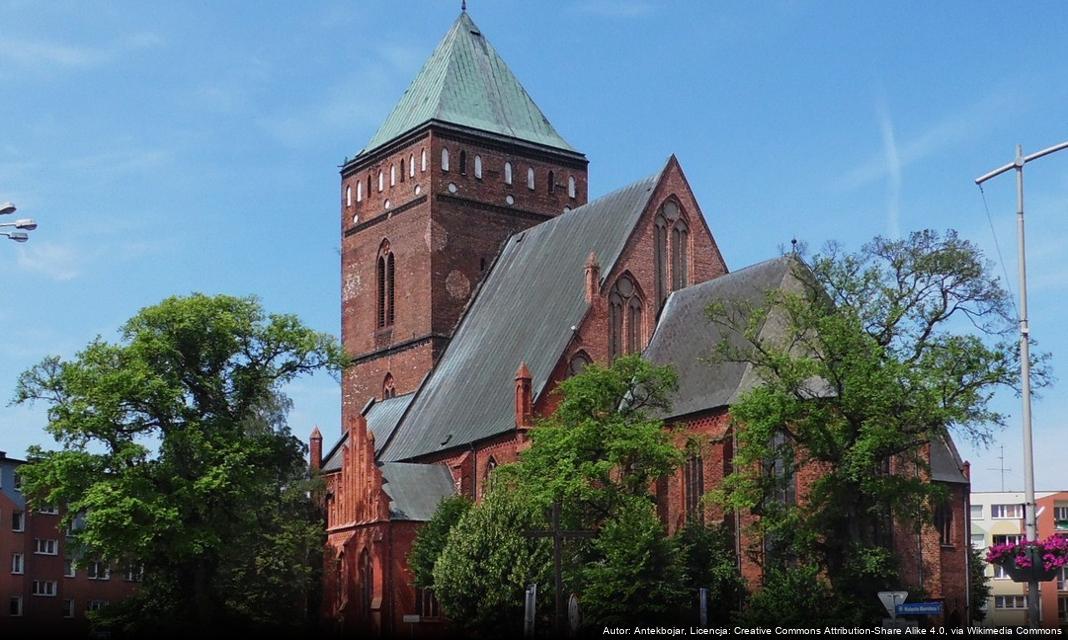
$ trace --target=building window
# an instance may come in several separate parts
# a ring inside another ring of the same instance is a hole
[[[356,202],[361,202],[363,198],[362,182],[357,180],[356,198]]]
[[[409,169],[408,174],[410,178],[414,178],[415,174],[415,163],[414,154],[410,154],[408,162],[408,167]]]
[[[13,485],[15,490],[21,491],[22,485],[22,480],[20,474],[16,471],[13,475]]]
[[[671,268],[671,291],[677,290],[688,286],[688,269],[689,241],[688,224],[677,202],[669,200],[663,204],[654,221],[654,263],[658,304],[662,306],[668,295],[667,280],[669,256]],[[669,237],[670,239],[670,257],[669,254]]]
[[[405,175],[406,171],[405,169],[406,165],[405,163],[405,159],[401,158],[400,163],[399,179],[402,184],[405,180]]]
[[[569,364],[569,371],[570,375],[577,375],[583,372],[592,362],[592,361],[585,351],[579,351],[571,357]]]
[[[395,386],[393,376],[388,372],[384,378],[382,396],[383,400],[393,398],[396,396]]]
[[[9,600],[9,616],[14,617],[21,617],[23,614],[23,603],[22,596],[11,596]]]
[[[609,329],[610,357],[614,359],[626,353],[638,353],[642,349],[642,304],[641,295],[636,284],[629,274],[623,274],[616,282],[609,296]]]
[[[370,613],[373,601],[374,590],[373,587],[373,568],[370,556],[366,549],[362,552],[359,570],[363,610],[366,614]]]
[[[555,193],[555,177],[554,172],[550,170],[548,173],[548,192],[551,194]]]
[[[1064,521],[1068,521],[1068,505],[1060,506],[1054,506],[1054,520],[1059,522]]]
[[[1068,624],[1068,596],[1060,596],[1058,599],[1058,620],[1061,625]]]
[[[64,565],[64,577],[72,578],[76,577],[76,565],[73,559],[67,558]]]
[[[535,190],[535,174],[534,169],[530,166],[527,173],[527,185],[529,190]]]
[[[443,148],[441,151],[441,168],[442,172],[449,172],[449,153],[447,148]]]
[[[63,618],[73,618],[75,615],[75,603],[74,599],[69,598],[64,600],[63,611]]]
[[[512,166],[510,162],[505,162],[504,167],[504,182],[508,185],[512,185],[513,181],[512,170]]]
[[[440,617],[440,608],[435,596],[432,588],[423,588],[420,592],[420,617],[426,619],[436,619]]]
[[[999,534],[992,536],[993,545],[995,546],[1009,544],[1020,544],[1023,540],[1023,534]]]
[[[461,175],[466,175],[467,159],[467,155],[465,150],[461,150],[459,156],[459,170]]]
[[[994,596],[995,605],[995,609],[1027,609],[1027,596],[1021,595],[1006,595],[1004,596]]]
[[[110,580],[110,567],[108,563],[103,561],[92,561],[87,566],[87,576],[89,580],[98,580],[103,581]]]
[[[392,187],[396,185],[397,172],[397,168],[395,163],[391,163],[390,170],[390,186]]]
[[[703,460],[700,451],[694,448],[684,466],[685,500],[686,516],[688,520],[703,522],[703,511],[701,499],[705,492],[704,485]]]
[[[576,182],[574,176],[569,176],[568,181],[568,197],[572,199],[576,199]]]
[[[87,607],[87,611],[97,611],[102,609],[109,605],[109,600],[90,600]]]
[[[58,515],[59,511],[58,507],[50,505],[45,505],[36,510],[38,514],[47,515]]]
[[[1056,576],[1057,591],[1068,591],[1068,567],[1062,567],[1059,572]]]
[[[353,203],[352,196],[352,189],[351,185],[347,185],[345,190],[346,202],[346,207],[351,207]]]
[[[426,150],[422,148],[421,153],[421,157],[420,161],[421,165],[421,172],[427,171],[428,165],[428,156]]]
[[[476,155],[474,159],[474,174],[475,178],[481,180],[483,176],[482,161],[480,155]]]
[[[941,503],[936,506],[934,513],[934,524],[939,533],[940,544],[944,546],[951,546],[954,544],[953,533],[953,519],[952,506],[947,503]]]
[[[384,175],[382,170],[379,170],[378,175],[378,180],[377,184],[378,188],[378,192],[382,192],[384,189]]]
[[[12,511],[12,531],[17,532],[23,532],[25,529],[25,513],[21,511]]]
[[[673,290],[678,290],[688,286],[688,228],[685,222],[680,219],[675,224],[672,233],[672,270]]]
[[[991,506],[991,517],[994,519],[1022,519],[1024,516],[1024,505],[1020,504],[996,504]]]
[[[377,295],[377,328],[392,326],[395,316],[394,309],[395,295],[394,290],[395,278],[395,260],[388,241],[384,241],[380,249],[376,267]]]
[[[1003,566],[999,564],[995,564],[993,567],[993,578],[1000,580],[1006,580],[1011,578],[1007,571]]]
[[[58,541],[55,539],[45,539],[35,538],[35,554],[44,555],[58,555]]]
[[[983,519],[983,505],[970,505],[970,517],[974,520],[979,519],[979,520]]]
[[[144,569],[143,565],[134,563],[126,565],[124,572],[124,580],[127,582],[141,582],[143,579]]]
[[[985,546],[985,538],[984,534],[971,534],[971,543],[973,547],[982,550]]]
[[[12,553],[11,572],[13,574],[20,575],[24,573],[25,568],[24,563],[25,559],[23,553],[17,552]]]
[[[654,221],[654,265],[655,293],[659,312],[666,300],[668,293],[667,280],[668,266],[667,268],[668,250],[667,240],[668,234],[668,223],[663,214],[659,212]]]
[[[33,580],[31,595],[45,597],[56,597],[58,589],[56,581]]]

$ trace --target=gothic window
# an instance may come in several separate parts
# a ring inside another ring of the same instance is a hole
[[[414,178],[415,174],[415,161],[414,154],[411,154],[408,160],[409,174],[408,174],[410,178]]]
[[[397,168],[395,163],[392,163],[390,167],[390,186],[392,187],[396,185],[397,175]]]
[[[449,153],[447,148],[443,148],[441,152],[441,168],[442,172],[449,172]]]
[[[586,352],[580,350],[572,356],[569,362],[569,375],[577,375],[583,372],[592,362],[592,361]]]
[[[533,190],[535,189],[535,173],[533,167],[528,168],[527,177],[527,183],[528,189]]]
[[[638,353],[642,349],[642,304],[641,295],[636,284],[629,274],[623,274],[616,282],[609,296],[609,335],[610,357],[614,359],[626,353]]]
[[[363,198],[362,181],[357,181],[356,198],[356,202],[361,202]]]
[[[765,463],[765,472],[769,475],[773,485],[772,501],[783,506],[792,506],[796,504],[796,479],[794,475],[794,453],[784,433],[778,432],[773,436],[770,444],[771,456]]]
[[[684,221],[680,218],[674,225],[672,238],[673,242],[672,251],[672,256],[673,290],[677,290],[688,286],[688,263],[687,256],[688,234],[688,229]]]
[[[576,182],[574,176],[569,176],[568,181],[568,197],[572,199],[576,198]]]
[[[353,203],[352,200],[352,190],[351,185],[347,185],[345,191],[346,203],[346,207],[351,207]]]
[[[554,172],[550,170],[548,173],[548,192],[551,194],[555,192],[555,177]]]
[[[381,328],[392,325],[395,317],[394,310],[394,276],[395,272],[394,257],[389,245],[388,241],[384,241],[379,251],[376,267],[377,301],[376,307],[377,327]]]
[[[939,533],[940,544],[944,546],[949,546],[953,545],[953,517],[951,505],[947,502],[941,502],[936,506],[934,514],[935,527]]]
[[[492,487],[492,475],[498,464],[494,457],[491,456],[488,460],[486,464],[482,486],[482,493],[483,495]]]
[[[345,578],[345,555],[342,551],[338,556],[335,568],[335,577],[336,590],[335,597],[338,604],[342,603],[347,598],[347,592]]]
[[[703,521],[703,511],[701,503],[701,499],[705,492],[704,487],[703,458],[700,451],[694,446],[684,466],[684,483],[685,511],[687,520]]]
[[[466,175],[467,159],[467,155],[465,150],[461,150],[459,156],[459,171],[461,175]]]
[[[382,170],[379,170],[378,175],[378,191],[381,192],[384,190],[384,174]]]
[[[512,174],[512,166],[510,162],[506,162],[504,166],[504,178],[505,184],[511,185],[513,181]]]
[[[659,212],[654,221],[654,240],[655,292],[658,310],[663,306],[667,296],[667,264],[668,252],[667,241],[668,227],[667,222],[663,214]]]
[[[405,172],[406,174],[405,167],[406,167],[405,163],[405,159],[401,158],[400,162],[399,181],[403,183],[405,180]]]
[[[422,148],[421,153],[421,172],[425,172],[428,167],[428,158],[426,150]]]
[[[396,396],[395,385],[393,377],[390,373],[387,373],[383,382],[382,399],[384,400],[392,398]]]
[[[372,177],[370,173],[367,176],[367,191],[369,198],[372,192]]]
[[[365,612],[369,614],[372,606],[374,593],[373,582],[373,567],[370,555],[366,549],[361,554],[359,571],[361,587],[361,603]]]
[[[481,180],[483,176],[482,165],[482,160],[480,155],[476,155],[474,159],[474,172],[475,178]]]

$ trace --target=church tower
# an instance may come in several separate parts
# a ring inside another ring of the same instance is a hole
[[[342,341],[355,364],[345,372],[343,384],[343,419],[345,424],[370,400],[413,392],[445,348],[474,290],[492,265],[503,241],[515,233],[587,202],[587,160],[558,134],[466,12],[460,15],[369,143],[341,168],[342,294]]]

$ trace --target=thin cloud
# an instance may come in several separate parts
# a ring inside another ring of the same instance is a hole
[[[85,258],[73,246],[46,241],[39,241],[31,240],[31,244],[18,248],[17,264],[22,269],[29,272],[40,274],[57,281],[68,281],[77,277],[82,272],[82,265]]]
[[[640,0],[588,0],[573,7],[576,12],[612,18],[629,18],[645,16],[654,12],[656,6],[651,2]]]
[[[900,238],[900,197],[902,182],[902,165],[895,134],[893,122],[884,101],[880,100],[877,111],[883,143],[888,192],[887,197],[887,231],[891,238]]]
[[[143,32],[100,46],[79,45],[44,39],[22,38],[6,38],[0,50],[0,60],[25,68],[62,68],[79,70],[96,67],[109,63],[135,51],[156,47],[163,44],[163,39],[154,33]]]

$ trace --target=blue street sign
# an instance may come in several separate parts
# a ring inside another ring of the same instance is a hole
[[[917,603],[912,603],[898,604],[896,607],[896,615],[941,615],[943,610],[943,602],[919,602]]]

